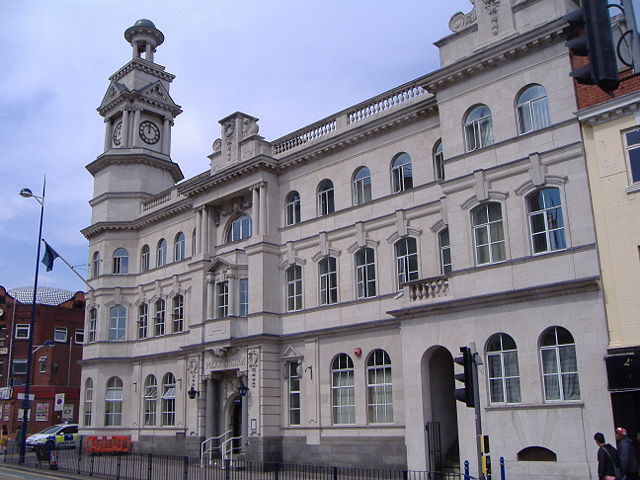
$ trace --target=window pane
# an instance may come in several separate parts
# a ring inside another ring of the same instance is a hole
[[[502,379],[498,379],[489,381],[490,391],[490,398],[491,402],[500,403],[504,402],[504,396]]]
[[[560,392],[558,380],[558,377],[554,375],[544,376],[545,399],[550,400],[560,400]]]
[[[566,374],[562,375],[562,381],[564,397],[565,400],[580,400],[580,391],[579,387],[578,374],[573,374]]]
[[[505,380],[507,397],[506,401],[509,403],[520,403],[521,401],[520,385],[520,381],[518,377],[513,378],[508,378]]]
[[[557,373],[557,364],[556,360],[555,349],[549,349],[545,350],[542,350],[541,355],[542,355],[542,359],[543,373],[547,374],[552,373]]]

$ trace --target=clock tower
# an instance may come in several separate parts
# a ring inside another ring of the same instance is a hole
[[[98,109],[105,122],[104,152],[86,168],[94,177],[94,195],[92,201],[92,223],[131,220],[139,214],[139,209],[131,207],[171,187],[184,178],[178,165],[171,160],[171,129],[174,118],[183,111],[170,97],[169,88],[175,76],[165,71],[165,67],[154,62],[155,49],[164,42],[164,34],[150,21],[142,18],[124,32],[124,37],[132,48],[132,59],[109,78],[110,84]]]

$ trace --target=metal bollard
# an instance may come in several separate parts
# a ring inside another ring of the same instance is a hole
[[[506,476],[505,467],[504,457],[500,457],[499,461],[500,465],[500,470],[501,480],[506,480]]]
[[[470,461],[466,460],[464,462],[464,480],[470,480],[469,467],[469,462]]]

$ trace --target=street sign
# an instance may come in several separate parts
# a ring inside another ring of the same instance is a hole
[[[64,392],[59,394],[55,394],[54,409],[54,411],[63,411],[64,409],[64,400],[65,396]]]
[[[25,398],[25,397],[24,393],[18,393],[17,395],[17,399],[20,400],[24,400]],[[35,394],[29,394],[29,401],[33,401],[35,398]]]

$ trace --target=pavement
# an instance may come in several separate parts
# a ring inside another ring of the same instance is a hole
[[[34,465],[24,464],[0,463],[0,468],[18,473],[26,473],[43,478],[58,479],[63,479],[84,480],[96,477],[90,477],[86,475],[80,475],[72,473],[55,470],[50,470],[47,466],[43,465],[39,467]]]

